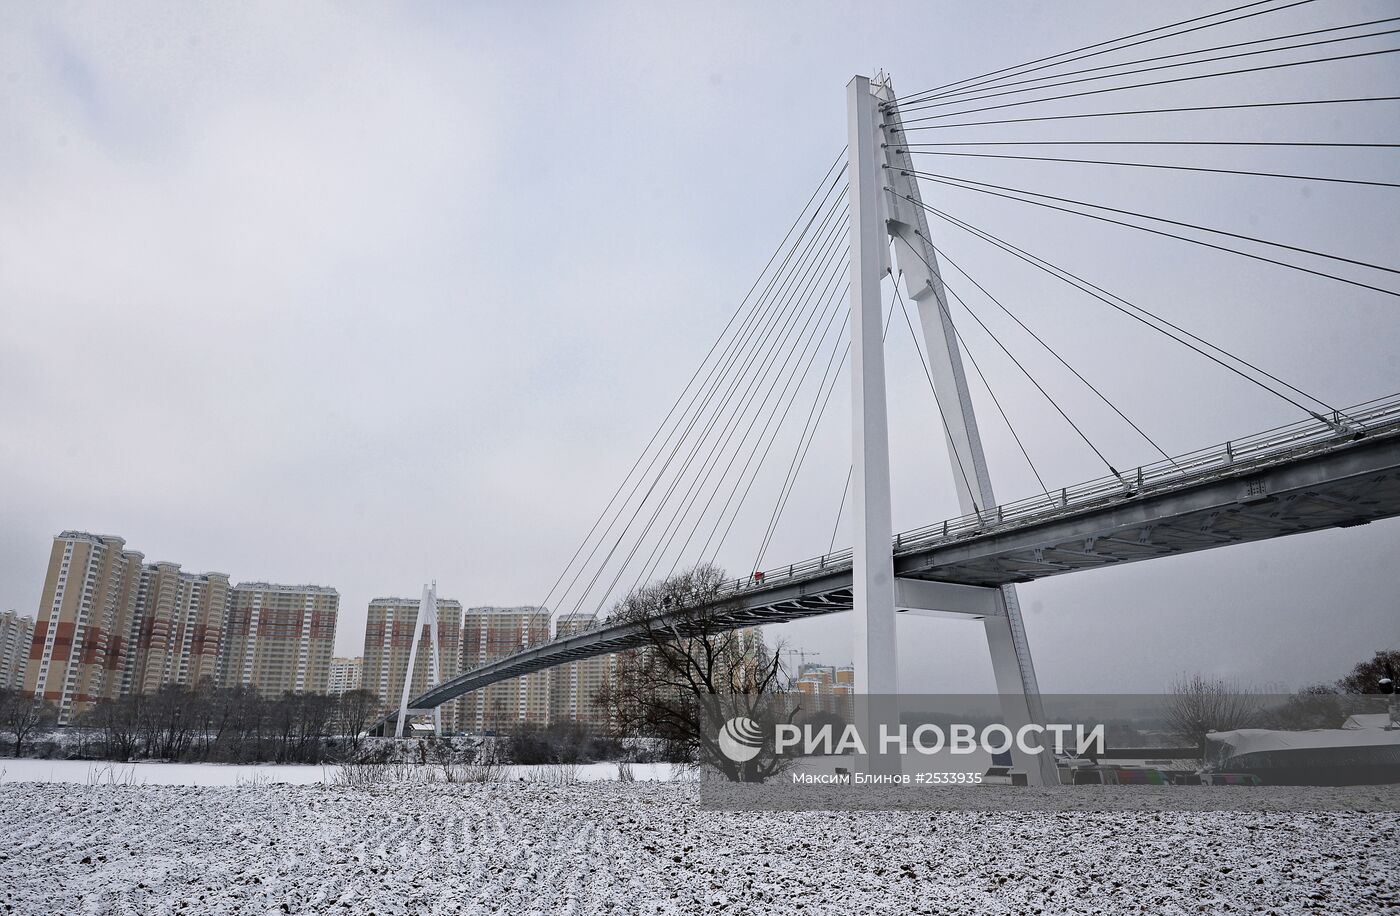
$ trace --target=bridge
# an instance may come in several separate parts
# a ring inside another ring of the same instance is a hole
[[[1255,70],[1288,71],[1400,52],[1400,47],[1318,57],[1268,55],[1369,40],[1391,32],[1351,33],[1374,23],[1355,23],[1063,70],[1067,65],[1248,19],[1255,25],[1296,5],[1260,0],[1249,13],[1222,10],[906,95],[896,95],[889,75],[855,76],[847,87],[847,141],[541,604],[563,610],[605,609],[670,570],[715,560],[736,528],[760,530],[753,573],[723,587],[710,608],[734,629],[852,611],[856,693],[896,694],[895,627],[899,613],[980,619],[1009,727],[1044,717],[1015,586],[1038,579],[1400,516],[1400,395],[1341,408],[1184,325],[1167,302],[1154,306],[1115,292],[984,227],[983,213],[949,212],[948,193],[1018,204],[1120,228],[1155,243],[1205,252],[1337,291],[1332,303],[1396,297],[1397,266],[1190,220],[922,168],[928,157],[1074,163],[1184,179],[1188,172],[1367,189],[1373,201],[1400,186],[1379,176],[1272,171],[1190,163],[1053,157],[1006,152],[1007,147],[1042,146],[1396,148],[1389,142],[1157,139],[1000,138],[966,131],[1011,124],[1095,125],[1168,113],[1374,105],[1400,100],[1370,90],[1338,97],[1064,111],[1100,94],[1197,85]],[[1109,316],[1161,336],[1234,384],[1265,392],[1296,413],[1295,423],[1183,455],[1169,455],[1134,419],[1015,309],[947,254],[942,232],[983,245],[1070,288]],[[922,368],[962,514],[936,525],[895,533],[892,519],[886,349],[901,316]],[[851,465],[837,514],[838,529],[849,499],[852,549],[776,566],[764,563],[843,370],[849,368]],[[1036,422],[1061,422],[1109,474],[1073,487],[1047,487],[1016,422],[967,337],[975,329],[1045,401]],[[401,705],[399,721],[496,682],[645,643],[642,624],[607,622],[585,632],[533,646],[451,678]],[[1114,462],[1016,348],[1042,350],[1161,458],[1128,469]],[[1009,502],[996,498],[979,424],[989,417],[1004,424],[1039,485],[1036,495]],[[778,487],[771,511],[749,509],[766,468]],[[1018,760],[1033,782],[1054,781],[1052,759]],[[1258,55],[1264,62],[1244,70],[1205,67]],[[972,378],[988,395],[979,419]],[[1322,33],[1329,38],[1278,46],[1276,42]],[[1133,83],[1138,74],[1164,70],[1166,78]],[[938,206],[924,201],[929,187],[939,190]],[[1000,335],[982,315],[1004,322]]]
[[[996,587],[1077,571],[1337,527],[1350,527],[1400,515],[1400,399],[1400,395],[1348,409],[1345,423],[1303,422],[1134,470],[1130,488],[1113,476],[896,535],[891,543],[898,588],[895,610],[902,613],[983,617],[999,613],[991,594]],[[715,600],[723,621],[734,628],[781,623],[853,609],[852,551],[843,550],[732,581]],[[648,640],[645,624],[621,622],[525,649],[459,675],[409,701],[410,711],[430,709],[488,685],[563,664],[643,646]]]

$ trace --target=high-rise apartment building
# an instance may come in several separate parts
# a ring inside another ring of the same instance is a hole
[[[381,698],[381,714],[398,710],[412,643],[416,633],[419,641],[410,694],[416,696],[435,686],[431,678],[430,637],[418,618],[420,599],[394,598],[377,598],[370,602],[366,622],[362,684]],[[438,598],[437,603],[439,676],[443,681],[455,676],[462,671],[463,609],[458,601]],[[453,700],[441,706],[443,731],[449,733],[459,730],[462,700]]]
[[[615,670],[614,656],[610,654],[561,665],[548,670],[550,697],[549,722],[554,723],[572,721],[605,731],[610,725],[607,711],[593,703],[595,696],[611,679]],[[595,612],[580,612],[563,613],[555,622],[555,638],[565,638],[583,633],[600,625]]]
[[[41,602],[30,645],[24,688],[26,693],[52,702],[57,706],[61,725],[98,700],[113,697],[120,692],[122,662],[126,648],[123,638],[137,609],[136,600],[141,577],[141,553],[125,550],[123,538],[67,530],[54,539]]]
[[[328,686],[338,612],[339,593],[333,588],[311,585],[280,585],[256,582],[235,585],[223,628],[224,650],[220,655],[219,682],[226,686],[251,686],[266,696],[278,696],[285,692],[325,693]]]
[[[250,684],[271,695],[287,690],[325,691],[339,598],[333,589],[252,584],[239,587],[247,593],[237,602],[226,573],[190,574],[171,562],[144,563],[142,553],[126,550],[123,538],[67,530],[54,538],[41,604],[24,649],[21,686],[26,693],[55,703],[63,725],[97,701],[156,691],[168,684],[195,687],[201,683]],[[12,624],[0,624],[0,687],[4,682],[6,648]],[[226,631],[239,637],[229,643]]]
[[[336,657],[331,660],[327,691],[330,695],[339,696],[361,688],[363,657],[346,658]]]
[[[799,670],[799,676],[794,685],[803,698],[802,705],[805,711],[833,713],[849,722],[853,718],[854,667],[849,665],[837,667],[815,664],[803,664]]]
[[[231,599],[228,574],[213,572],[201,575],[182,573],[176,563],[159,562],[142,567],[137,594],[136,611],[131,618],[126,651],[122,667],[122,693],[152,693],[169,683],[193,688],[206,679],[216,681],[222,629]]]
[[[54,539],[39,615],[30,644],[25,691],[56,703],[61,725],[96,701],[133,693],[150,693],[169,683],[191,686],[215,675],[223,622],[229,599],[228,576],[221,573],[195,575],[181,572],[178,564],[166,562],[143,564],[143,554],[124,549],[124,540],[118,537],[67,530]]]
[[[462,639],[462,670],[467,670],[551,639],[551,615],[546,608],[523,606],[519,607],[469,607],[463,616]],[[549,718],[549,676],[546,670],[495,684],[462,697],[461,728],[475,731],[507,731],[523,723],[545,724]]]
[[[33,618],[22,616],[11,610],[0,614],[0,690],[23,690],[35,622]]]

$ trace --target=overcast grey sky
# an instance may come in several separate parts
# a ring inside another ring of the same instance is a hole
[[[35,613],[52,536],[66,527],[118,534],[148,557],[252,580],[333,584],[343,595],[338,653],[360,654],[365,604],[380,594],[416,595],[426,578],[465,604],[537,603],[845,140],[845,86],[851,75],[886,68],[904,93],[1229,5],[970,3],[896,4],[671,4],[157,5],[6,4],[0,11],[0,606]],[[1337,677],[1377,648],[1400,645],[1400,521],[1041,581],[1021,589],[1033,651],[1045,690],[1158,689],[1183,669],[1289,686]],[[1151,307],[1341,406],[1400,391],[1397,299],[1126,230],[930,185],[925,198]],[[1297,412],[952,228],[934,223],[935,240],[1105,389],[1169,451],[1185,451],[1299,419]],[[1135,208],[1393,265],[1400,240],[1395,190],[1051,163],[938,160],[947,173]],[[1391,103],[987,128],[958,139],[1399,140],[1400,108]],[[1101,96],[1058,112],[1400,93],[1400,66],[1388,56]],[[914,353],[905,339],[890,344],[896,526],[905,529],[957,514],[946,454]],[[774,563],[825,551],[850,455],[843,383],[768,555]],[[1049,484],[1099,477],[1103,468],[983,337],[969,334]],[[992,684],[980,628],[940,620],[904,621],[900,675],[906,689],[985,689]],[[1124,158],[1399,180],[1393,150],[1113,151]],[[1142,49],[1141,56],[1386,17],[1394,3],[1331,0]],[[1152,460],[1151,450],[1021,339],[1020,351],[1121,467]],[[980,406],[999,497],[1029,496],[1035,485],[1007,434]],[[850,660],[848,621],[836,618],[790,626],[783,635],[839,664]],[[752,557],[756,533],[720,559],[741,572]]]

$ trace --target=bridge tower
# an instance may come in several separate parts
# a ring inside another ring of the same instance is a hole
[[[409,705],[418,647],[425,628],[428,632],[430,688],[438,686],[441,682],[438,622],[436,599],[436,584],[424,585],[414,626],[395,730],[395,736],[401,738],[410,709]],[[441,734],[441,706],[432,707],[435,734]]]
[[[955,471],[955,481],[962,514],[995,512],[996,504],[954,328],[911,161],[904,144],[897,101],[889,78],[881,73],[874,81],[857,75],[848,85],[849,169],[851,220],[850,271],[853,464],[855,689],[860,695],[896,694],[896,608],[944,616],[963,605],[952,592],[966,593],[968,586],[898,579],[894,567],[888,426],[880,283],[892,271],[889,255],[892,246],[908,298],[916,303],[945,438]],[[987,590],[993,612],[982,616],[1006,725],[1014,731],[1024,724],[1045,721],[1042,704],[1014,585]],[[1033,784],[1053,784],[1058,780],[1052,754],[1027,755],[1015,748],[1015,762]]]

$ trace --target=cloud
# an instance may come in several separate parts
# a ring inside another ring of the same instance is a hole
[[[1052,18],[1034,4],[1020,8],[1014,29],[999,9],[908,7],[879,18],[854,5],[651,7],[639,4],[369,7],[306,5],[9,6],[0,16],[0,604],[33,611],[51,535],[71,526],[119,533],[148,555],[250,579],[333,584],[343,593],[340,651],[357,653],[366,602],[437,578],[443,594],[470,604],[538,602],[845,139],[844,87],[851,73],[885,63],[908,90],[1141,27],[1136,12],[1107,3]],[[1396,338],[1389,305],[1189,252],[940,189],[944,205],[1196,327],[1339,401],[1358,401],[1394,387]],[[938,242],[1175,451],[1291,420],[1286,408],[1228,379],[943,225]],[[1220,619],[1207,591],[1179,618],[1157,576],[1228,585],[1237,574],[1230,552],[1177,565],[1033,587],[1045,611],[1028,622],[1051,688],[1075,681],[1087,642],[1112,618],[1182,647],[1144,662],[1156,671],[1190,663],[1201,641],[1186,632]],[[1271,187],[1141,183],[1071,171],[995,172],[974,174],[1206,213],[1211,221],[1383,258],[1400,225],[1358,197],[1320,188],[1307,200]],[[897,525],[913,527],[956,512],[947,460],[915,352],[893,328],[890,359]],[[843,382],[768,555],[775,563],[826,550],[849,458]],[[1103,470],[978,329],[966,336],[1051,485],[1091,478]],[[1365,541],[1318,537],[1316,558],[1286,552],[1299,568],[1249,569],[1259,590],[1230,609],[1257,629],[1335,563],[1395,547],[1394,527],[1372,526]],[[985,303],[973,302],[1114,458],[1126,466],[1153,453]],[[909,639],[911,684],[941,688],[982,670],[972,637],[929,624]],[[1349,136],[1374,134],[1364,114],[1340,112],[1285,121],[1163,121],[1161,131]],[[999,488],[1006,499],[1033,492],[1035,482],[989,403],[978,402]],[[1384,616],[1369,599],[1333,658],[1299,660],[1298,678],[1316,678],[1385,633]],[[752,562],[773,499],[767,476],[722,560],[739,571]],[[845,621],[794,628],[838,663],[850,656]],[[1303,645],[1318,634],[1302,604],[1279,632]],[[1250,627],[1241,625],[1231,646],[1251,652]],[[1129,659],[1139,651],[1131,634],[1114,642]],[[1376,62],[1358,80],[1395,73]]]

